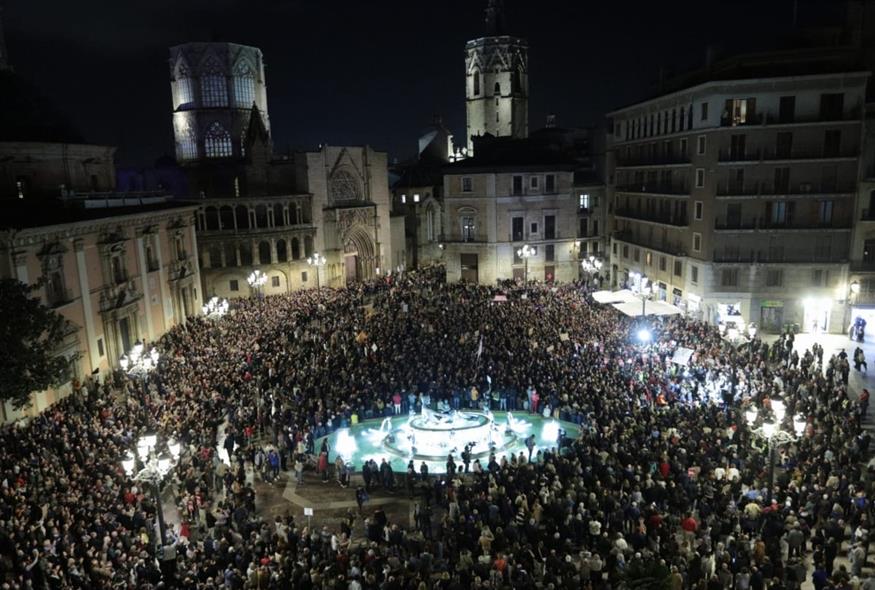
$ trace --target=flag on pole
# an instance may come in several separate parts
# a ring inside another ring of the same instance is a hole
[[[479,360],[482,354],[483,348],[483,335],[481,334],[480,336],[478,348],[477,353],[477,358],[479,362]]]

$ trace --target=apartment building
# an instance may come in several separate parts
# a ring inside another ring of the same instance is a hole
[[[654,297],[683,307],[689,314],[717,323],[731,317],[738,323],[754,322],[771,332],[796,323],[802,331],[841,332],[848,315],[843,294],[848,288],[851,235],[855,214],[864,102],[869,72],[820,51],[816,67],[797,54],[761,56],[756,60],[736,59],[656,97],[610,113],[608,194],[613,216],[610,262],[616,284],[635,283],[627,277],[634,272],[648,277]]]

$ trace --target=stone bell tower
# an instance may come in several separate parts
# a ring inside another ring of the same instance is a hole
[[[524,139],[528,133],[528,46],[526,40],[505,34],[503,0],[490,0],[486,9],[486,36],[466,42],[466,133],[469,156],[473,153],[472,136],[490,134],[497,137],[506,136]]]

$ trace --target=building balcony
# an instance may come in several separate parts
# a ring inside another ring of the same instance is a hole
[[[857,150],[825,150],[821,148],[804,150],[800,149],[785,150],[767,149],[731,149],[723,149],[718,152],[718,162],[722,164],[756,163],[786,161],[790,162],[797,161],[824,160],[849,159],[856,159],[859,155]]]
[[[662,252],[674,256],[686,256],[686,252],[680,241],[665,240],[659,241],[649,241],[628,231],[618,231],[613,234],[613,239],[633,245]]]
[[[768,182],[751,182],[742,184],[730,183],[719,183],[716,192],[717,197],[727,197],[731,198],[769,196],[798,196],[802,197],[811,196],[838,195],[843,194],[851,195],[857,191],[853,183],[826,183],[804,182],[792,184],[778,185]]]
[[[752,150],[748,149],[744,150],[729,148],[731,149],[721,149],[718,153],[718,163],[758,162],[760,162],[762,154],[760,150]]]
[[[615,190],[622,193],[664,195],[667,196],[689,196],[690,192],[690,188],[688,184],[674,184],[652,183],[643,182],[645,183],[616,186]]]
[[[729,116],[722,117],[720,126],[725,128],[740,127],[747,127],[759,125],[791,125],[848,122],[861,122],[862,112],[860,108],[852,108],[836,113],[816,113],[801,115],[786,116],[782,117],[776,113],[758,113],[748,114],[743,122],[735,121]]]
[[[847,262],[846,258],[824,255],[807,255],[798,253],[794,254],[777,256],[774,255],[770,256],[768,252],[753,250],[740,251],[740,250],[736,252],[721,252],[715,251],[712,259],[714,263],[727,264],[810,264],[814,263],[821,264],[843,264]]]
[[[614,213],[615,217],[628,219],[645,222],[680,227],[685,227],[690,224],[686,215],[655,213],[642,212],[629,209],[617,208]]]
[[[862,260],[858,261],[851,262],[850,267],[851,272],[856,272],[869,273],[867,272],[875,273],[875,260]]]
[[[813,149],[802,149],[782,150],[770,149],[762,151],[762,161],[783,161],[806,160],[856,159],[859,155],[857,150],[826,150],[821,147]]]
[[[729,232],[774,231],[846,231],[851,229],[851,223],[834,220],[829,222],[811,221],[803,221],[775,222],[765,218],[734,219],[730,220],[718,218],[715,222],[715,231]]]
[[[57,308],[66,305],[74,300],[73,294],[70,289],[65,288],[60,290],[47,290],[46,299],[48,306],[52,308]]]
[[[686,154],[669,154],[663,155],[636,157],[617,157],[617,168],[655,167],[662,166],[672,166],[685,165],[691,162],[690,157]]]
[[[752,231],[757,228],[757,220],[755,217],[746,220],[738,219],[715,219],[715,224],[714,229],[717,231],[734,231],[739,232]]]

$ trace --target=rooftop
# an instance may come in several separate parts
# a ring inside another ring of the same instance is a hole
[[[82,202],[58,199],[53,201],[47,200],[8,199],[3,202],[3,214],[0,218],[0,229],[28,229],[107,219],[180,209],[193,206],[192,202],[169,200],[158,202],[141,202],[142,204],[124,204],[106,207],[83,206]],[[131,198],[125,200],[130,203]]]

